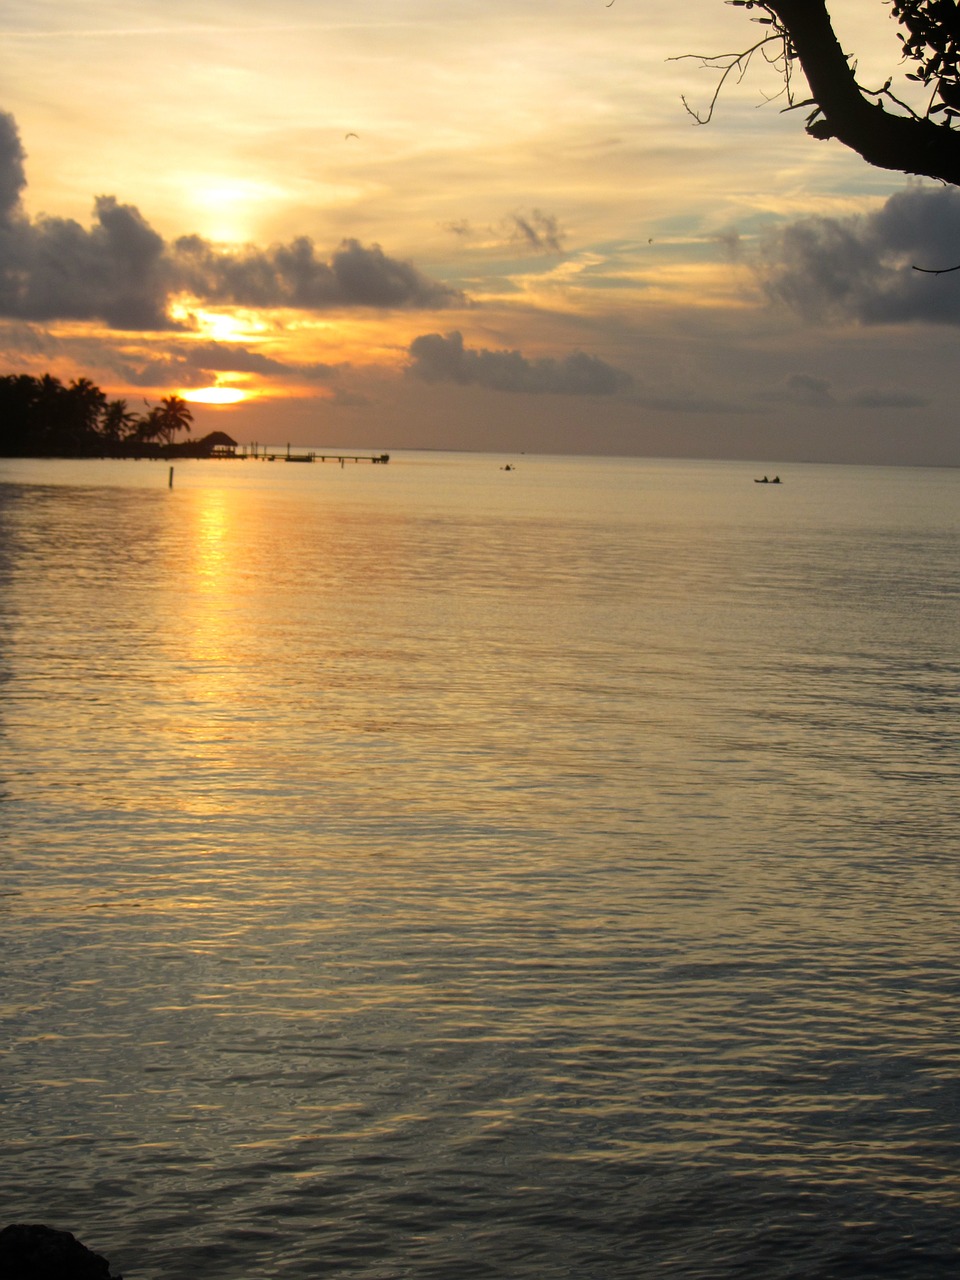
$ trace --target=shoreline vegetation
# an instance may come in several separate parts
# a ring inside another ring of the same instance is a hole
[[[140,414],[130,410],[127,400],[111,398],[87,378],[74,379],[68,386],[52,375],[11,374],[0,377],[0,457],[113,458],[204,458],[236,448],[236,442],[221,431],[193,440],[175,440],[191,430],[192,414],[188,405],[179,395],[166,396]]]

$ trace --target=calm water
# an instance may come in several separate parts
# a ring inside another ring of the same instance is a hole
[[[960,1260],[960,472],[794,466],[773,490],[742,465],[521,457],[511,475],[490,457],[399,455],[388,465],[178,464],[172,491],[164,464],[0,462],[0,1064],[0,1222],[41,1221],[72,1230],[131,1280],[304,1280],[316,1276],[425,1280],[955,1278]]]

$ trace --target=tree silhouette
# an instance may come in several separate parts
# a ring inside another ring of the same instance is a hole
[[[87,378],[82,377],[71,382],[64,399],[68,407],[67,413],[72,431],[76,438],[81,441],[97,434],[99,422],[107,403],[107,398],[104,392]]]
[[[100,423],[100,433],[105,443],[115,449],[120,443],[131,435],[138,421],[137,416],[129,410],[127,400],[117,399],[108,403],[103,410]]]
[[[806,131],[816,139],[835,138],[875,166],[960,184],[960,11],[955,0],[894,0],[889,12],[901,28],[897,34],[901,58],[914,67],[906,77],[928,90],[926,102],[917,108],[900,99],[892,90],[892,76],[876,89],[858,83],[854,58],[842,49],[835,34],[825,0],[727,0],[744,9],[766,30],[758,42],[737,54],[697,57],[721,73],[714,96],[705,113],[691,112],[701,124],[710,119],[725,81],[743,74],[756,54],[777,66],[783,78],[787,108],[808,108]],[[799,101],[795,89],[794,72],[798,63],[809,86],[810,97]]]
[[[31,375],[21,374],[0,377],[0,452],[5,456],[20,456],[27,452],[31,437],[31,424],[35,419],[39,393],[39,383]]]
[[[49,456],[72,457],[159,455],[162,451],[185,446],[172,446],[174,435],[191,429],[192,415],[188,404],[175,394],[164,398],[141,417],[129,410],[126,400],[108,400],[106,394],[87,378],[76,379],[67,386],[49,373],[37,378],[25,374],[0,376],[0,456]]]
[[[39,381],[39,392],[36,407],[36,416],[42,432],[41,438],[45,451],[53,453],[76,453],[81,446],[81,432],[80,427],[81,411],[59,379],[45,373]]]
[[[138,432],[141,439],[155,441],[162,444],[169,444],[179,431],[191,431],[192,414],[186,402],[175,394],[162,399],[159,405],[153,406],[140,424]]]

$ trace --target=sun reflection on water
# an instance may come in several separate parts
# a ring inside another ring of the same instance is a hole
[[[198,464],[169,493],[158,470],[153,489],[21,486],[10,509],[11,583],[2,597],[4,780],[4,1058],[12,1124],[0,1187],[13,1212],[142,1230],[126,1248],[172,1280],[208,1272],[214,1252],[222,1279],[391,1269],[391,1274],[542,1276],[541,1258],[569,1258],[569,1273],[635,1276],[638,1240],[653,1275],[677,1275],[679,1222],[690,1276],[832,1274],[858,1243],[833,1224],[864,1220],[901,1279],[947,1272],[906,1265],[914,1240],[942,1260],[956,1216],[953,974],[956,970],[955,743],[955,500],[934,532],[868,572],[874,531],[836,529],[837,502],[820,498],[816,528],[741,516],[753,482],[711,467],[730,504],[708,521],[683,467],[670,472],[676,521],[651,510],[658,467],[536,462],[537,473],[570,478],[564,495],[481,484],[497,461],[429,462],[401,502],[402,470]],[[784,1254],[780,1270],[729,1252],[736,1233]],[[628,469],[631,490],[614,520],[611,477]],[[924,477],[909,475],[899,485],[926,507]],[[885,481],[855,470],[844,493]],[[441,494],[442,466],[466,478]],[[834,1240],[831,1258],[796,1253]],[[251,1223],[271,1225],[259,1253]]]
[[[201,490],[196,494],[199,505],[194,534],[195,560],[196,570],[205,587],[215,591],[222,586],[224,570],[228,560],[231,527],[229,505],[230,494],[223,490]]]

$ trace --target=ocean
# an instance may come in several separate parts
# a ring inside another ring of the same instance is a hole
[[[790,464],[778,486],[754,484],[769,464],[400,452],[386,466],[218,461],[165,463],[0,460],[0,1222],[41,1222],[73,1232],[129,1280],[301,1280],[317,1276],[388,1280],[954,1280],[960,1261],[960,471]]]

